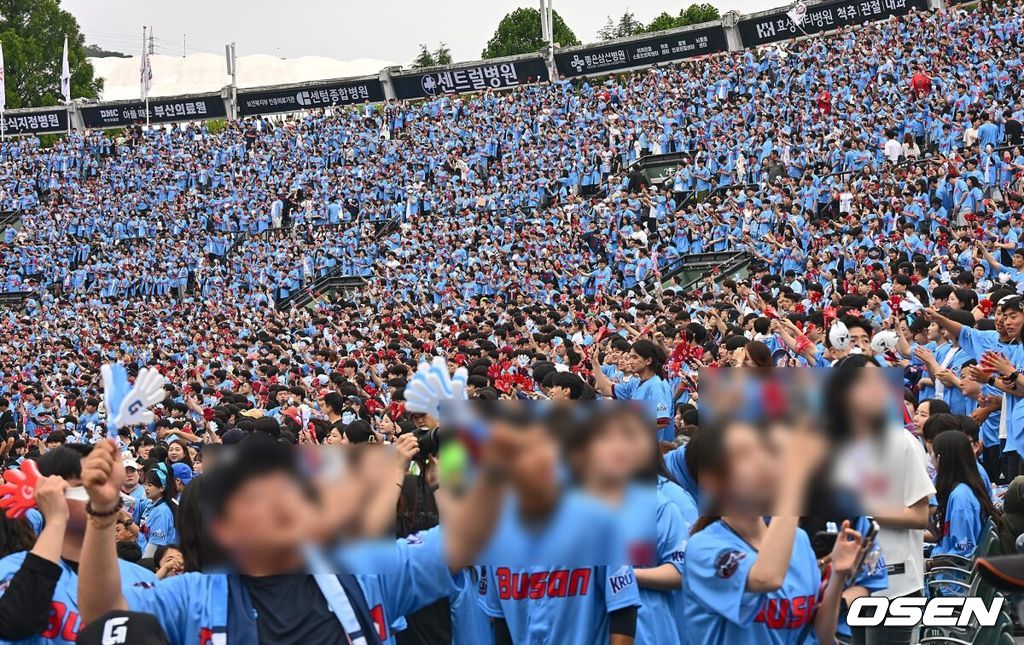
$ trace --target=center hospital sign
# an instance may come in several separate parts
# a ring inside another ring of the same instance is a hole
[[[614,44],[577,48],[554,53],[558,73],[567,77],[595,75],[665,62],[669,62],[727,51],[728,46],[724,29],[720,24],[712,27],[693,29]]]

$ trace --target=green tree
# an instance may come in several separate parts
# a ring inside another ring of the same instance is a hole
[[[676,28],[682,26],[682,20],[681,16],[674,16],[666,12],[662,12],[651,21],[647,26],[646,31],[651,32],[661,31]]]
[[[546,44],[541,38],[541,19],[539,10],[532,8],[520,8],[504,16],[482,54],[482,58],[488,59],[540,51]],[[579,40],[557,12],[553,12],[554,32],[554,42],[563,47],[579,44]]]
[[[437,64],[432,53],[425,44],[420,44],[420,51],[416,59],[412,63],[412,67],[415,68],[431,67]]]
[[[437,65],[449,65],[453,63],[453,57],[449,47],[442,41],[434,53],[434,59]]]
[[[636,35],[645,31],[644,25],[636,19],[635,15],[631,11],[627,10],[617,21],[613,21],[609,15],[606,25],[597,33],[601,40],[608,40]]]
[[[60,89],[60,79],[64,36],[68,38],[71,79],[71,94],[73,98],[97,98],[102,88],[102,79],[94,78],[94,71],[86,56],[84,38],[77,21],[72,14],[61,9],[57,0],[0,0],[0,40],[4,49],[6,85],[6,107],[10,108],[58,105],[63,101]]]
[[[450,49],[446,43],[441,42],[436,50],[430,51],[427,45],[420,43],[420,51],[417,57],[410,65],[414,68],[421,68],[453,64],[453,58]]]
[[[688,7],[680,14],[684,21],[683,25],[691,25],[716,20],[720,18],[720,14],[717,8],[708,3],[695,3]]]
[[[666,30],[720,19],[719,11],[713,6],[707,3],[691,4],[676,16],[663,12],[652,20],[643,31],[652,32]]]

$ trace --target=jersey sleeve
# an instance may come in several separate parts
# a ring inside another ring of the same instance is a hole
[[[662,381],[652,392],[652,397],[654,401],[656,419],[659,423],[670,420],[672,416],[673,400],[672,391],[667,382]]]
[[[959,335],[958,342],[959,346],[969,355],[976,360],[980,360],[982,356],[992,345],[988,336],[980,331],[969,327],[963,326]]]
[[[630,565],[623,565],[618,567],[610,566],[602,566],[596,567],[597,574],[605,580],[605,592],[606,608],[608,613],[632,606],[640,606],[639,590],[633,569]]]
[[[697,486],[685,463],[686,446],[685,444],[665,454],[664,459],[667,470],[674,480],[678,484],[687,492],[696,499]]]
[[[630,400],[634,393],[637,385],[637,379],[633,378],[621,383],[615,384],[613,387],[613,398],[620,400]]]
[[[627,607],[640,605],[639,590],[633,569],[628,563],[630,562],[625,538],[618,520],[609,515],[605,527],[601,530],[601,523],[595,521],[595,530],[606,537],[603,542],[605,552],[600,561],[604,564],[594,568],[599,580],[603,578],[605,582],[605,592],[606,608],[609,613]]]
[[[387,616],[404,616],[442,598],[448,598],[459,591],[462,578],[461,573],[457,576],[452,576],[444,556],[442,536],[440,526],[396,541],[394,549],[376,549],[366,553],[376,553],[379,560],[375,569],[380,572],[378,576],[385,610]]]
[[[948,524],[948,542],[949,548],[947,552],[969,558],[973,556],[977,547],[977,541],[981,528],[981,516],[979,506],[972,493],[968,492],[950,495],[946,517]]]
[[[184,643],[187,638],[186,630],[188,625],[197,621],[206,595],[203,591],[202,580],[204,574],[192,572],[164,579],[152,585],[124,587],[122,592],[129,610],[153,614],[163,627],[171,643]]]
[[[763,600],[764,594],[747,591],[746,582],[756,557],[733,544],[719,539],[715,536],[698,533],[687,545],[685,574],[686,594],[701,604],[706,611],[720,615],[733,623],[743,626],[750,624]]]
[[[659,504],[657,515],[657,545],[658,555],[657,562],[659,566],[666,563],[672,563],[682,575],[684,570],[685,552],[688,537],[681,511],[672,503],[666,500]]]

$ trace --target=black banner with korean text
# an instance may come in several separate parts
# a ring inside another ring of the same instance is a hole
[[[542,58],[526,59],[450,69],[434,72],[393,75],[391,80],[397,98],[402,99],[428,98],[445,94],[456,94],[482,91],[488,89],[500,90],[549,80],[548,68]]]
[[[811,35],[846,27],[908,14],[912,10],[927,10],[929,0],[840,0],[808,6],[802,25],[798,28],[788,16],[785,9],[772,13],[740,20],[738,24],[738,28],[744,47],[754,47],[796,38],[805,34]]]
[[[68,128],[68,110],[61,107],[47,110],[17,111],[8,111],[4,113],[3,121],[0,127],[5,135],[10,136],[30,134],[64,133]]]
[[[559,74],[568,77],[599,74],[679,60],[727,51],[728,47],[724,28],[720,25],[707,28],[691,30],[678,33],[601,46],[584,48],[555,54],[555,61]]]
[[[327,107],[360,104],[368,101],[372,103],[382,102],[385,98],[383,86],[378,78],[365,80],[328,82],[323,84],[298,87],[247,91],[238,91],[238,112],[240,116],[299,111]]]
[[[227,117],[224,102],[218,93],[191,97],[150,99],[149,104],[150,123],[169,123],[183,121],[198,121]],[[146,104],[141,101],[83,106],[80,110],[85,127],[95,129],[123,127],[134,124],[144,124],[146,120]]]

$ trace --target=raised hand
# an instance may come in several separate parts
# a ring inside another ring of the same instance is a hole
[[[90,454],[82,460],[82,480],[94,508],[101,512],[109,510],[120,504],[120,490],[125,478],[123,466],[115,441],[105,438],[97,443]]]

